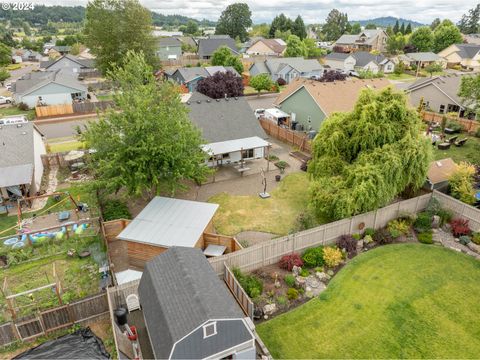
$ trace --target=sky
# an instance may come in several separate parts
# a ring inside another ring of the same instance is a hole
[[[206,0],[170,0],[166,1],[150,0],[140,0],[141,4],[154,11],[164,14],[178,14],[200,19],[217,20],[223,9],[230,4],[236,2],[247,2],[252,12],[252,19],[254,23],[271,22],[274,16],[282,12],[291,17],[301,15],[306,23],[322,23],[330,10],[334,8],[347,13],[350,20],[363,20],[386,16],[399,17],[427,24],[431,23],[434,18],[438,17],[442,19],[447,18],[456,23],[464,13],[476,6],[479,0],[339,0],[335,1],[327,0]],[[86,5],[87,0],[33,0],[34,4],[57,5]]]

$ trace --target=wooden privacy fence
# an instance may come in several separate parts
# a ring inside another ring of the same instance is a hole
[[[239,283],[231,271],[225,263],[224,265],[224,280],[227,286],[241,307],[245,314],[253,320],[254,307],[253,303],[245,291]]]
[[[267,134],[275,138],[288,143],[294,146],[298,146],[301,151],[305,151],[311,154],[311,142],[308,138],[306,134],[297,132],[289,129],[281,127],[269,120],[262,118],[259,120],[260,124]]]
[[[72,325],[78,323],[96,318],[109,313],[108,299],[106,291],[59,307],[41,311],[37,314],[0,325],[0,346],[4,346],[12,343],[16,341],[26,341]]]
[[[441,123],[443,117],[446,116],[450,120],[456,121],[463,127],[464,131],[471,133],[475,133],[480,127],[480,122],[476,120],[472,120],[461,118],[451,117],[445,114],[440,114],[432,112],[424,111],[422,113],[423,120],[426,122],[436,122]]]
[[[119,235],[121,231],[126,228],[126,227],[131,221],[132,220],[124,219],[117,219],[119,220],[114,220],[103,222],[101,223],[103,235],[105,239],[109,242],[116,241],[117,236]]]
[[[69,104],[52,105],[44,106],[35,106],[36,118],[49,117],[65,115],[73,114],[74,112],[73,106],[71,103]]]
[[[445,194],[435,190],[433,193],[433,197],[437,199],[440,203],[443,208],[451,210],[455,215],[464,219],[469,220],[469,224],[470,228],[474,231],[480,231],[480,210],[472,206],[466,204]]]
[[[315,228],[278,238],[255,245],[236,252],[209,259],[211,265],[219,276],[223,274],[225,265],[238,267],[244,271],[252,271],[267,265],[273,264],[278,262],[282,256],[294,252],[300,252],[309,247],[332,244],[342,235],[347,234],[358,233],[362,231],[359,225],[363,228],[371,228],[378,229],[386,226],[388,222],[398,217],[399,214],[403,212],[416,213],[426,208],[426,207],[433,194],[429,193],[418,197],[394,203],[383,208],[349,218],[322,225]]]
[[[114,107],[114,101],[100,101],[96,102],[92,102],[74,103],[73,105],[73,109],[74,113],[79,114],[83,113],[85,114],[90,113],[94,113],[98,110],[99,111],[103,111],[107,109],[107,108]]]

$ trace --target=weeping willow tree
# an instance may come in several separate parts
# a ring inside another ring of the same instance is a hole
[[[312,207],[317,216],[334,220],[373,210],[387,204],[402,192],[411,192],[419,189],[425,181],[428,167],[432,157],[431,144],[420,134],[421,121],[416,111],[407,107],[406,96],[389,88],[379,92],[368,89],[362,92],[352,112],[332,114],[323,124],[313,143],[313,157],[309,165],[309,171],[313,180],[310,191]]]

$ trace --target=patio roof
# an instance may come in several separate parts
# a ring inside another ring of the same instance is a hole
[[[225,141],[207,144],[202,146],[202,149],[206,152],[211,155],[216,155],[225,154],[238,151],[259,148],[267,147],[271,144],[259,137],[255,136],[253,137],[245,138]]]

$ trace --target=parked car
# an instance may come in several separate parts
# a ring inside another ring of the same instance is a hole
[[[259,119],[259,118],[264,116],[265,114],[265,109],[255,109],[254,112],[256,118]]]
[[[349,76],[354,76],[352,77],[360,78],[360,76],[358,72],[352,70],[351,69],[348,73]]]
[[[11,83],[6,83],[5,86],[8,91],[11,91],[12,85]]]
[[[0,96],[0,104],[8,104],[12,103],[12,98],[10,97]]]

